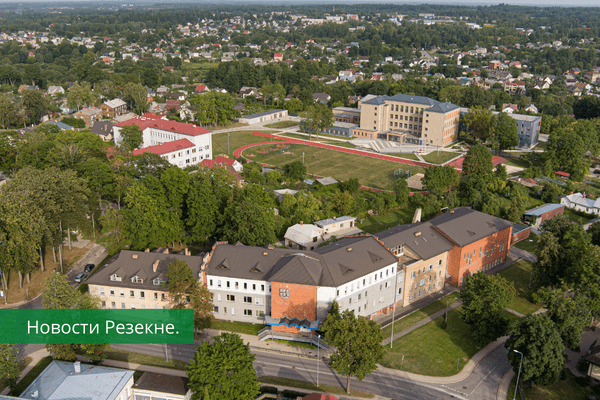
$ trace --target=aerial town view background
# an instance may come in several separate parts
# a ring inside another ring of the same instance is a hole
[[[0,331],[15,323],[16,310],[152,310],[193,309],[194,344],[140,343],[0,343],[0,400],[55,400],[376,399],[600,399],[600,75],[600,7],[345,3],[309,4],[212,4],[48,2],[0,3]]]

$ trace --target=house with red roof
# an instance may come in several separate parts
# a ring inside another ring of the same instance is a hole
[[[238,186],[242,186],[244,183],[244,179],[241,174],[243,171],[243,167],[241,163],[234,159],[230,159],[222,156],[217,156],[214,160],[208,159],[203,160],[200,165],[204,168],[214,169],[215,168],[225,168],[229,173],[235,180]]]
[[[283,54],[281,53],[274,53],[273,59],[275,62],[279,62],[283,61]]]
[[[122,140],[121,130],[124,126],[137,125],[142,131],[143,142],[140,149],[134,150],[134,154],[142,154],[148,152],[156,154],[173,164],[183,168],[190,165],[196,165],[207,159],[212,159],[212,137],[209,131],[197,125],[168,120],[155,114],[150,113],[118,123],[113,126],[114,141],[118,146]]]
[[[197,93],[201,93],[209,90],[207,86],[203,84],[198,84],[195,89],[196,94]]]

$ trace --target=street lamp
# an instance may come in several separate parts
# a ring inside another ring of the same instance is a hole
[[[395,316],[395,310],[397,302],[397,295],[398,291],[397,286],[397,268],[396,270],[395,283],[394,302],[393,310],[392,323],[391,337],[390,344],[390,348],[393,348],[393,341]]]
[[[317,346],[318,350],[317,365],[317,388],[319,385],[319,371],[320,353],[320,348],[319,344],[320,336],[321,335],[317,334]]]
[[[516,396],[518,388],[519,379],[522,365],[523,359],[523,353],[522,353],[515,349],[513,349],[513,351],[520,354],[521,356],[521,360],[520,364],[519,371],[516,384],[515,391],[513,399],[514,400],[516,399]]]

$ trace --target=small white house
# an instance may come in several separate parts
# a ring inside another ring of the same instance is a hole
[[[600,199],[596,200],[591,199],[587,198],[585,192],[584,194],[578,193],[568,195],[560,197],[560,204],[564,204],[567,208],[586,213],[600,215]]]

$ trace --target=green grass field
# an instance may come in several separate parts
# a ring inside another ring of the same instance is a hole
[[[405,207],[400,209],[394,209],[378,215],[371,215],[359,221],[358,226],[359,228],[368,233],[374,234],[400,224],[407,224],[412,222],[416,206],[409,204]]]
[[[330,176],[343,181],[353,177],[357,178],[362,185],[378,188],[388,188],[393,180],[393,172],[404,165],[383,160],[304,145],[292,144],[290,148],[290,154],[280,154],[272,150],[267,154],[259,154],[257,150],[268,150],[272,147],[268,145],[253,148],[244,152],[245,157],[251,153],[255,155],[252,160],[277,166],[281,166],[297,160],[302,161],[303,154],[308,173],[324,176]]]
[[[146,365],[173,369],[184,370],[188,364],[187,362],[171,358],[166,362],[164,357],[155,356],[144,354],[114,349],[109,350],[104,352],[107,359],[126,362]]]
[[[584,224],[588,222],[589,222],[590,218],[585,217],[576,213],[569,209],[565,209],[565,214],[569,219],[569,220],[578,224]]]
[[[422,156],[425,161],[430,163],[437,164],[441,164],[459,156],[461,153],[442,151],[435,151],[428,154]]]
[[[249,134],[247,131],[235,131],[233,132],[229,132],[229,153],[227,152],[228,146],[228,133],[221,133],[212,135],[213,156],[215,157],[220,154],[227,154],[232,158],[234,150],[248,144],[264,142],[270,140],[267,138]],[[273,141],[277,141],[274,138]]]
[[[385,354],[381,364],[386,367],[397,369],[419,374],[433,376],[452,376],[459,372],[480,348],[476,345],[470,334],[470,327],[460,318],[459,311],[460,307],[448,313],[448,325],[446,330],[440,328],[444,317],[440,317],[418,329],[394,341],[392,349],[385,347]]]
[[[547,386],[536,385],[533,389],[530,382],[520,385],[523,389],[526,400],[553,400],[576,399],[588,399],[593,393],[586,388],[587,384],[585,378],[578,378],[570,371],[566,369],[566,379]],[[513,399],[515,391],[516,381],[517,377],[513,377],[507,393],[507,400]],[[516,398],[521,398],[518,394]],[[598,395],[598,390],[595,394]]]
[[[320,392],[327,391],[325,392],[341,395],[346,395],[345,389],[340,386],[333,386],[321,384],[317,387],[315,383],[286,378],[267,376],[258,377],[259,382],[268,384],[285,386],[307,390],[311,392]],[[371,398],[376,397],[372,394],[366,393],[354,390],[351,383],[350,390],[350,395],[363,398]],[[345,386],[345,379],[344,384]]]
[[[457,301],[459,297],[458,293],[451,293],[445,297],[436,301],[421,309],[414,312],[395,322],[394,327],[394,334],[398,333],[412,325],[446,308],[446,304],[450,305]],[[386,338],[391,336],[391,324],[382,329],[383,337]]]
[[[533,265],[532,263],[524,260],[522,260],[499,272],[500,275],[509,281],[514,283],[516,291],[516,296],[509,308],[523,314],[528,314],[537,311],[541,306],[534,303],[531,295],[536,291],[533,287],[529,289],[529,282]]]
[[[299,122],[295,121],[278,121],[271,124],[264,125],[269,128],[280,129],[286,128],[299,125]]]
[[[263,325],[246,323],[238,322],[233,322],[221,320],[213,320],[210,328],[223,331],[227,331],[245,334],[254,335],[258,335],[258,332],[264,327]]]
[[[407,159],[416,161],[420,161],[420,159],[413,153],[384,153],[386,152],[382,153],[391,156]]]
[[[528,251],[532,253],[534,253],[536,242],[537,244],[537,235],[531,233],[529,237],[513,245],[511,245],[520,249]]]

